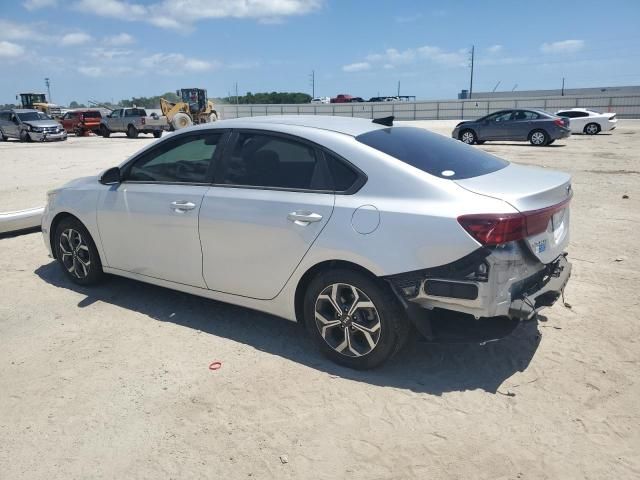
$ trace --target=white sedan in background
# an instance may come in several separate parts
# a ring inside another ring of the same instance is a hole
[[[570,118],[570,127],[573,133],[577,133],[581,132],[590,135],[594,135],[604,131],[609,131],[615,129],[617,124],[616,113],[602,113],[592,110],[581,108],[573,108],[571,109],[560,110],[555,113],[557,116]]]

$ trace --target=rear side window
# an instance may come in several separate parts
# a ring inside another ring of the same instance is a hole
[[[461,142],[415,127],[392,127],[390,128],[374,130],[356,137],[358,141],[423,171],[440,178],[455,180],[475,177],[491,173],[506,167],[508,162],[476,148],[466,145]]]
[[[132,108],[134,109],[125,110],[125,117],[145,116],[146,116],[146,112],[144,109],[140,109]]]
[[[223,183],[230,185],[290,189],[317,190],[326,190],[327,179],[322,169],[318,168],[318,162],[313,148],[305,144],[280,137],[253,133],[240,133],[226,164],[225,173]]]
[[[99,111],[88,111],[83,113],[84,118],[101,118],[101,115]]]
[[[358,179],[358,174],[350,167],[340,160],[331,155],[325,153],[325,156],[327,163],[333,182],[333,187],[336,192],[343,192],[347,191],[355,184]]]

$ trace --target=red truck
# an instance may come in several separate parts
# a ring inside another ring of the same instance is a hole
[[[83,135],[88,131],[92,131],[97,133],[100,127],[102,116],[99,110],[74,110],[66,113],[60,120],[65,130],[69,133],[75,133],[77,137]]]
[[[339,94],[335,97],[330,99],[330,103],[350,103],[354,97],[350,95],[346,94]]]

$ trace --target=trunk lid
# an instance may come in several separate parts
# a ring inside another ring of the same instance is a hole
[[[526,242],[533,254],[544,263],[552,262],[566,249],[569,239],[569,201],[572,195],[570,175],[566,173],[519,165],[511,163],[503,169],[484,175],[467,179],[455,180],[458,185],[467,190],[478,194],[503,200],[528,217],[538,222],[549,217],[544,231],[526,237]]]

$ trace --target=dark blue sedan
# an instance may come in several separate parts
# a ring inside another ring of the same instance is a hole
[[[516,109],[514,110],[503,110],[495,112],[476,120],[466,121],[458,123],[452,133],[452,137],[468,144],[481,144],[487,141],[529,141],[532,145],[539,146],[550,145],[556,140],[570,136],[569,119],[559,117],[541,110],[533,109]]]

